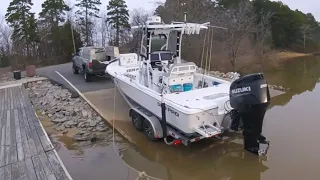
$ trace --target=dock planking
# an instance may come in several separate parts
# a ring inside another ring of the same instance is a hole
[[[0,180],[45,180],[70,180],[71,178],[67,171],[65,169],[43,128],[40,121],[36,115],[26,90],[23,86],[16,86],[7,88],[0,89]]]

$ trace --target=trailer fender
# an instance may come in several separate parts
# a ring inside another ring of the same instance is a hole
[[[154,118],[145,118],[145,120],[149,121],[153,128],[154,132],[155,138],[159,138],[158,139],[163,137],[163,130],[161,124],[159,120]]]
[[[131,108],[129,112],[129,116],[132,117],[132,114],[135,112],[139,114],[140,114],[141,117],[143,117],[144,121],[149,121],[151,125],[154,132],[154,134],[155,138],[160,139],[158,138],[163,138],[163,129],[159,119],[156,117],[150,114],[143,113],[142,111],[137,108]]]

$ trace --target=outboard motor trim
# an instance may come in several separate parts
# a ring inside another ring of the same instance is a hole
[[[241,123],[242,125],[244,140],[244,149],[255,154],[260,155],[266,155],[269,147],[269,143],[266,139],[262,134],[262,128],[264,117],[271,100],[268,86],[263,74],[261,73],[255,73],[257,74],[252,74],[241,77],[232,82],[229,93],[230,99],[230,104],[233,109],[233,113],[232,120],[231,129],[237,131]]]

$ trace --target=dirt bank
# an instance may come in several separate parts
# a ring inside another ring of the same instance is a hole
[[[280,52],[276,54],[277,59],[280,60],[287,60],[296,58],[303,57],[313,56],[313,54],[309,53],[300,53],[289,51],[285,51],[287,52]]]

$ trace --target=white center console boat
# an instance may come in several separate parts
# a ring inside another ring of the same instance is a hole
[[[159,16],[154,16],[149,18],[146,25],[139,27],[143,32],[140,53],[121,54],[110,63],[107,67],[107,73],[112,76],[115,84],[131,108],[130,113],[134,127],[138,130],[144,132],[149,140],[154,140],[162,138],[169,145],[176,145],[181,144],[188,145],[193,142],[206,138],[221,138],[225,131],[234,130],[238,130],[240,126],[243,130],[245,149],[256,154],[266,154],[268,146],[266,139],[261,135],[263,118],[270,101],[268,86],[261,73],[240,77],[235,75],[235,79],[231,82],[202,73],[198,73],[198,68],[194,62],[181,62],[181,44],[183,35],[196,35],[200,33],[201,29],[208,29],[208,23],[203,24],[189,23],[181,23],[163,24]],[[267,148],[261,148],[260,144],[266,144]],[[156,44],[163,41],[163,44]]]

